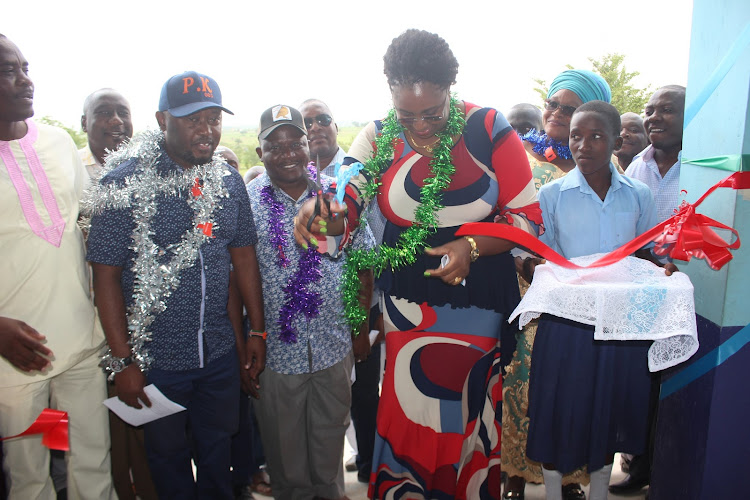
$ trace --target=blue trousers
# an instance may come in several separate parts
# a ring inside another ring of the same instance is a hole
[[[244,486],[252,484],[252,477],[265,462],[264,453],[257,422],[253,407],[252,397],[240,390],[239,427],[237,433],[232,436],[231,447],[231,459],[233,483],[235,490]]]
[[[238,429],[240,384],[237,358],[234,350],[202,368],[184,371],[169,371],[153,369],[148,373],[148,382],[153,384],[169,399],[188,409],[144,425],[146,450],[152,476],[160,499],[233,499],[230,465],[230,447],[231,437]],[[191,458],[195,459],[197,470],[197,483],[193,478]]]
[[[379,401],[379,389],[381,344],[376,344],[373,348],[367,360],[355,364],[356,380],[352,387],[351,417],[355,430],[358,452],[356,460],[360,480],[369,480],[372,464],[375,441],[377,413]]]

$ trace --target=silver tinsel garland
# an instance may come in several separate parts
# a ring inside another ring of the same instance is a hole
[[[220,200],[229,196],[222,177],[231,175],[222,157],[215,155],[210,163],[162,176],[158,175],[156,164],[163,150],[164,136],[160,131],[147,131],[138,135],[126,146],[108,156],[102,173],[102,177],[127,160],[134,159],[137,163],[134,174],[125,178],[123,182],[114,182],[104,185],[98,184],[89,191],[82,203],[84,213],[95,215],[104,211],[131,207],[135,226],[132,234],[130,247],[136,254],[131,269],[134,273],[133,303],[127,311],[129,338],[133,357],[143,372],[147,370],[152,360],[146,345],[151,339],[150,327],[156,316],[167,308],[166,302],[179,284],[181,272],[195,264],[201,245],[210,239],[210,233],[218,227],[214,222],[213,211],[221,207]],[[188,191],[187,203],[194,213],[191,227],[184,233],[178,243],[162,248],[153,241],[152,221],[157,212],[157,199],[173,196],[181,196]],[[167,263],[159,264],[165,254],[173,255]],[[199,190],[199,196],[192,194],[192,190]],[[109,349],[103,358],[111,356]]]

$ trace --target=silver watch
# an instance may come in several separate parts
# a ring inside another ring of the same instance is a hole
[[[100,364],[105,370],[110,373],[118,373],[124,370],[128,366],[134,362],[133,357],[129,356],[124,358],[112,356],[111,353],[103,357],[102,361]]]

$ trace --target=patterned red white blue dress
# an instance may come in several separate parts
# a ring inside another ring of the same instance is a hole
[[[520,299],[512,257],[507,253],[481,257],[472,264],[465,286],[450,286],[437,279],[424,278],[424,270],[439,267],[439,258],[421,254],[414,265],[383,273],[377,284],[384,292],[383,309],[386,334],[386,368],[378,415],[376,443],[369,492],[370,498],[500,498],[501,381],[499,340],[504,321]],[[492,221],[495,215],[503,214],[509,222],[534,234],[542,220],[524,147],[502,114],[494,110],[465,103],[467,123],[463,134],[451,151],[456,172],[443,196],[437,233],[428,239],[427,245],[435,247],[457,238],[454,233],[463,222]],[[382,242],[392,245],[413,220],[424,179],[430,175],[429,160],[411,148],[401,133],[391,166],[383,173],[378,205],[387,221]],[[361,132],[349,151],[348,163],[367,160],[373,155],[373,142],[383,123],[374,121]],[[350,221],[354,222],[363,209],[358,188],[364,180],[361,176],[346,187]]]

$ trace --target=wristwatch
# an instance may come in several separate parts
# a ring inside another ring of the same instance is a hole
[[[124,358],[114,356],[109,353],[104,356],[100,364],[107,372],[112,373],[118,373],[124,370],[128,366],[134,362],[133,357],[129,356]]]
[[[477,244],[473,237],[469,236],[463,236],[464,239],[469,242],[471,248],[470,253],[470,260],[472,263],[476,261],[479,257],[480,255],[477,246]]]

